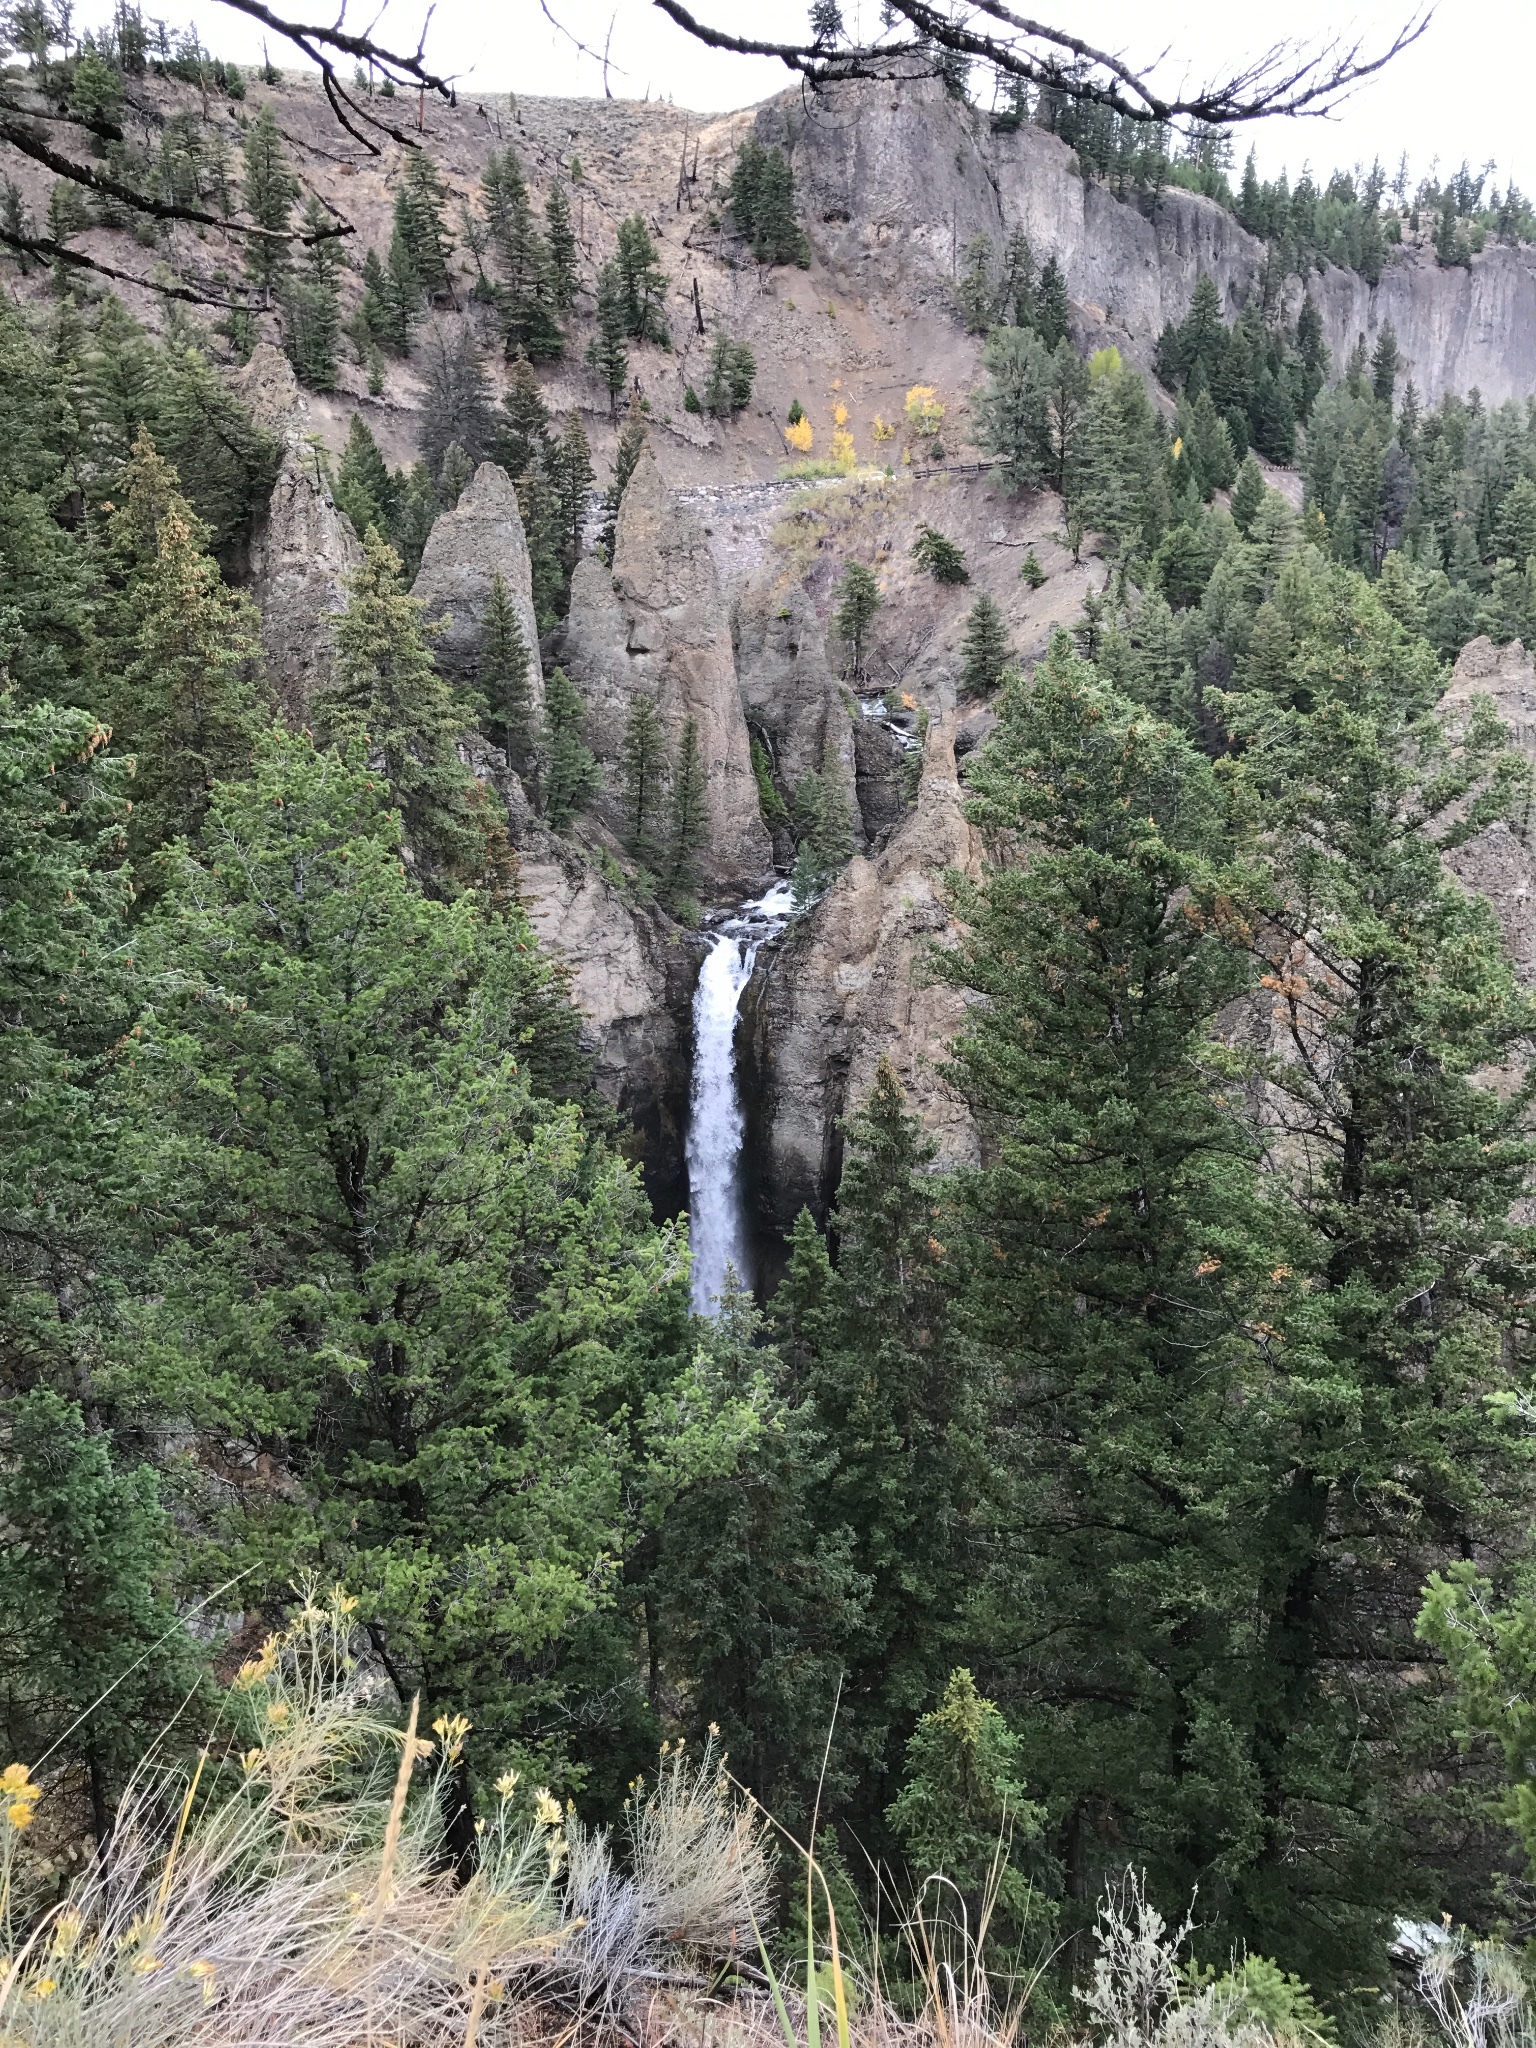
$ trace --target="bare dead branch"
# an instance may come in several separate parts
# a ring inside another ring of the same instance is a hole
[[[66,268],[86,271],[140,287],[162,296],[198,304],[244,310],[245,302],[218,295],[210,288],[125,271],[85,252],[74,250],[50,238],[23,234],[0,227],[0,245],[47,264],[56,263]]]
[[[1132,120],[1164,122],[1191,120],[1226,126],[1271,115],[1323,115],[1422,36],[1433,17],[1433,4],[1418,6],[1385,48],[1369,53],[1363,41],[1334,41],[1314,48],[1282,41],[1227,78],[1172,95],[1157,90],[1151,79],[1163,58],[1141,69],[1067,31],[1014,12],[1000,0],[974,0],[974,12],[959,20],[925,0],[892,0],[913,35],[899,40],[787,43],[737,34],[700,19],[680,0],[652,0],[655,6],[698,42],[730,54],[771,57],[818,85],[852,77],[906,78],[937,69],[936,52],[985,63],[1001,75],[1105,107]],[[998,24],[994,30],[972,26],[978,19]]]

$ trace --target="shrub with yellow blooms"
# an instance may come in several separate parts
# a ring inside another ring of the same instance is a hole
[[[909,388],[905,398],[905,415],[909,430],[916,436],[923,438],[937,437],[945,416],[946,408],[935,387],[919,384]]]
[[[801,418],[788,424],[784,430],[785,441],[791,449],[802,455],[808,455],[813,447],[814,435],[812,424],[808,416],[802,415]]]

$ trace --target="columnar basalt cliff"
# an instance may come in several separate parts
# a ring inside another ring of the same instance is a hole
[[[809,204],[817,253],[864,292],[949,304],[958,251],[979,231],[1001,242],[1017,226],[1029,236],[1037,258],[1058,257],[1085,325],[1115,329],[1142,358],[1166,323],[1183,318],[1200,274],[1212,275],[1235,310],[1262,284],[1268,250],[1218,204],[1180,189],[1164,189],[1146,213],[1079,173],[1072,150],[1033,124],[995,132],[982,113],[958,102],[933,81],[901,90],[857,81],[808,100],[787,94],[758,112],[758,132],[788,145]],[[1490,404],[1526,396],[1536,384],[1536,250],[1494,246],[1463,267],[1440,268],[1426,251],[1392,257],[1375,288],[1354,273],[1327,266],[1309,282],[1338,365],[1363,336],[1369,346],[1389,321],[1396,331],[1405,369],[1428,402],[1477,387]]]

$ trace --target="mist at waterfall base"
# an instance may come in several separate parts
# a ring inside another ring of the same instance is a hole
[[[778,883],[764,895],[726,916],[701,967],[693,1004],[694,1052],[686,1155],[692,1256],[691,1294],[695,1312],[714,1316],[731,1279],[749,1287],[748,1238],[741,1175],[741,1158],[745,1128],[735,1043],[739,1007],[762,944],[780,930],[794,907],[788,884]]]

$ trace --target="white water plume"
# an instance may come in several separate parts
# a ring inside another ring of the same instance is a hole
[[[724,921],[702,966],[693,1004],[694,1052],[686,1158],[689,1179],[693,1306],[699,1314],[714,1314],[731,1278],[748,1285],[746,1228],[739,1168],[744,1126],[735,1052],[735,1030],[741,997],[749,981],[761,943],[781,928],[793,905],[787,884],[778,884],[764,896],[741,907]]]

